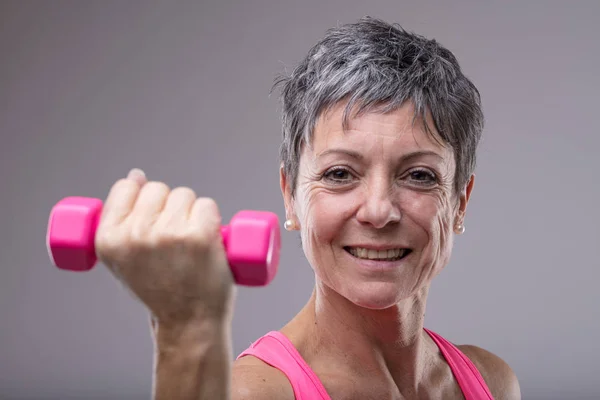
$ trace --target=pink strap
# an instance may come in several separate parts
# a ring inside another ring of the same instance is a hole
[[[449,365],[465,397],[465,400],[493,400],[492,395],[483,378],[473,363],[454,345],[439,335],[429,330],[424,328],[425,330],[437,344]]]
[[[238,359],[246,355],[251,355],[276,368],[286,375],[292,386],[296,400],[331,400],[320,380],[288,339],[281,333],[277,331],[270,331],[256,341],[247,349],[240,354],[237,358]]]
[[[297,400],[331,400],[320,380],[285,335],[277,331],[270,331],[253,343],[236,358],[238,359],[246,355],[251,355],[279,370],[286,375],[292,387]],[[424,328],[438,346],[450,367],[466,400],[494,400],[483,378],[473,363],[453,344],[434,332]]]

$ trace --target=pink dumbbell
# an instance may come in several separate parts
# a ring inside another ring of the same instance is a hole
[[[263,286],[269,284],[277,272],[281,247],[278,215],[268,212],[244,210],[235,214],[228,225],[222,226],[221,232],[229,264],[236,284],[248,286]],[[75,271],[88,271],[98,262],[95,250],[95,236],[103,204],[99,199],[80,197],[67,197],[58,202],[52,209],[49,220],[46,241],[49,254],[55,266],[61,269]]]

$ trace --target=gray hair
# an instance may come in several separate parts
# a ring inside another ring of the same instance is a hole
[[[390,24],[376,18],[366,17],[356,22],[328,30],[326,35],[311,48],[306,56],[288,77],[278,77],[273,88],[281,86],[283,140],[280,150],[280,159],[294,195],[299,167],[302,143],[309,143],[317,120],[323,113],[343,100],[348,100],[343,116],[343,125],[346,129],[351,110],[358,115],[367,111],[387,112],[399,107],[407,101],[412,101],[415,109],[415,119],[419,117],[425,124],[425,129],[436,141],[440,140],[453,149],[456,162],[454,189],[458,192],[464,188],[475,168],[477,147],[483,130],[484,120],[479,92],[472,82],[463,74],[455,55],[435,41],[407,31],[397,24]],[[434,134],[425,117],[428,110],[438,133]]]

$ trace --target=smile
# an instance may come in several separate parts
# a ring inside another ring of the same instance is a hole
[[[384,250],[379,250],[369,249],[357,247],[345,247],[344,249],[353,256],[357,258],[362,259],[385,261],[394,261],[399,260],[403,258],[412,251],[409,249],[405,249],[400,248]]]

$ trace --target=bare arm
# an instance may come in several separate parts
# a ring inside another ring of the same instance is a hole
[[[521,400],[521,394],[520,385],[516,375],[510,366],[498,356],[488,351],[477,346],[469,345],[460,345],[459,348],[475,365],[481,374],[493,395],[494,399],[499,400]]]
[[[153,399],[158,400],[209,400],[230,400],[231,352],[230,328],[228,324],[217,324],[205,322],[199,322],[179,327],[162,327],[154,323],[155,362],[154,367]]]
[[[260,360],[252,356],[245,356],[235,361],[233,365],[232,374],[232,400],[294,400],[295,396],[291,385],[287,377],[280,371],[266,364]]]
[[[234,284],[221,233],[221,218],[218,206],[213,199],[198,197],[192,189],[185,187],[171,188],[163,182],[149,181],[141,171],[133,169],[125,179],[119,179],[112,187],[104,204],[94,243],[98,258],[121,283],[145,306],[153,320],[154,357],[152,394],[155,400],[230,400],[231,353],[231,320],[234,297]]]
[[[244,357],[233,362],[231,353],[229,325],[200,324],[190,325],[179,329],[165,328],[161,330],[156,322],[152,319],[152,329],[155,346],[155,359],[153,395],[154,400],[176,399],[213,400],[294,400],[295,398],[290,382],[282,372],[251,356]]]
[[[237,392],[254,399],[268,400],[270,384],[264,384],[265,380],[248,375],[239,386],[232,385],[232,370],[231,321],[234,297],[234,284],[221,233],[221,216],[217,205],[213,199],[197,197],[193,190],[185,187],[171,188],[163,182],[148,181],[143,173],[133,169],[125,179],[120,179],[113,185],[105,202],[95,239],[97,257],[109,270],[147,309],[152,317],[152,330],[154,342],[154,356],[152,396],[156,400],[222,400],[239,399]],[[245,385],[249,390],[235,390]]]

